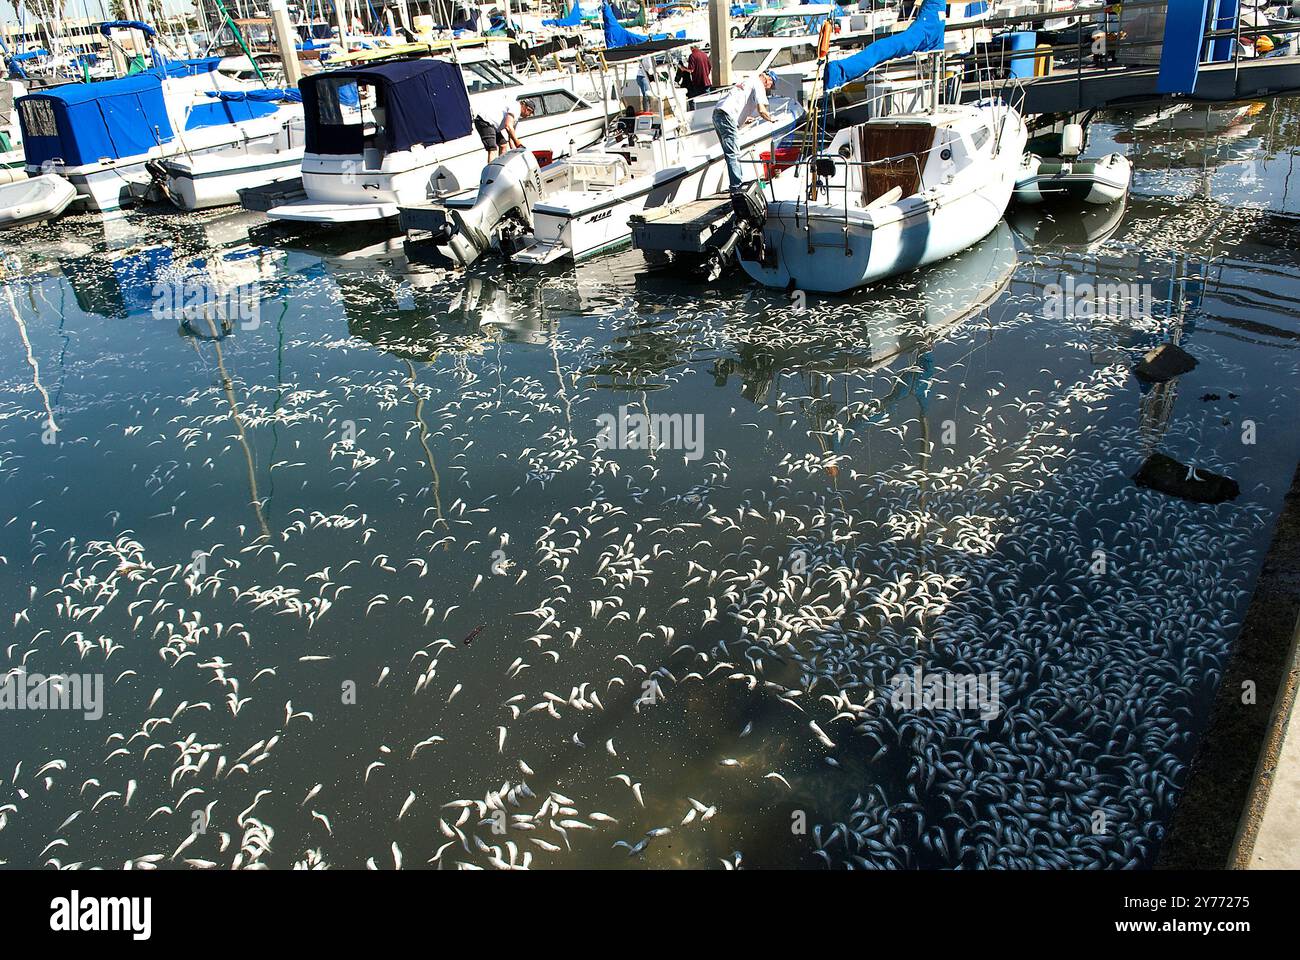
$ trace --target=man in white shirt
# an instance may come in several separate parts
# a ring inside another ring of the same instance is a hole
[[[504,153],[507,147],[522,148],[523,144],[518,138],[515,125],[518,120],[533,116],[534,108],[531,102],[527,100],[519,101],[507,95],[496,104],[475,115],[474,126],[487,152],[487,162],[491,163],[499,153]]]
[[[744,175],[738,157],[737,129],[757,116],[768,122],[773,118],[768,109],[768,94],[775,84],[775,75],[769,71],[737,82],[718,103],[713,113],[713,124],[723,150],[730,186],[734,190],[744,182]]]

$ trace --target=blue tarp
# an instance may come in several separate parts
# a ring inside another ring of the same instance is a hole
[[[388,152],[405,150],[416,144],[439,144],[468,135],[473,126],[468,97],[459,66],[451,62],[423,59],[324,72],[300,80],[306,124],[306,149],[308,153],[343,155],[361,154],[366,146],[363,124],[345,120],[340,105],[349,106],[357,83],[364,83],[377,88],[377,105],[383,109],[382,147]]]
[[[618,21],[608,1],[604,1],[602,8],[602,17],[605,46],[610,49],[645,42],[649,39],[645,36],[633,33],[622,26]]]
[[[544,26],[556,26],[563,27],[576,26],[580,24],[583,16],[580,5],[580,0],[574,0],[573,4],[568,12],[563,18],[555,19],[547,19],[542,21]]]
[[[946,0],[924,0],[911,25],[904,31],[875,41],[853,56],[827,63],[824,88],[829,92],[863,76],[879,64],[888,60],[913,53],[939,49],[943,46],[944,26],[939,14],[946,7]]]
[[[128,77],[87,84],[70,84],[30,94],[17,101],[27,165],[38,165],[49,159],[60,158],[70,166],[93,163],[103,158],[115,159],[145,153],[159,143],[170,141],[173,135],[163,95],[162,81],[157,71],[147,71]]]
[[[207,95],[216,99],[234,101],[248,100],[265,103],[282,101],[302,103],[302,96],[300,90],[296,88],[267,88],[265,89],[207,91]]]
[[[140,21],[117,20],[103,23],[100,26],[100,32],[105,37],[109,37],[112,29],[134,29],[139,30],[144,33],[146,37],[153,38],[156,34],[156,30],[147,24]]]

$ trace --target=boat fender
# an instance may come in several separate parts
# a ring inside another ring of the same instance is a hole
[[[1084,148],[1084,140],[1083,127],[1075,122],[1064,126],[1061,137],[1060,156],[1072,158],[1078,156]]]

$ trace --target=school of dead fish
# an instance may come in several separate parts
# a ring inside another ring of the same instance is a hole
[[[285,382],[266,375],[266,349],[228,340],[220,377],[211,351],[163,342],[162,363],[193,366],[192,388],[177,393],[145,376],[155,359],[120,354],[111,368],[84,354],[61,408],[58,447],[33,442],[45,419],[25,364],[9,364],[0,385],[0,479],[8,490],[37,491],[0,518],[8,634],[0,659],[5,674],[103,672],[107,681],[103,721],[21,717],[30,734],[7,738],[0,778],[0,862],[70,868],[532,868],[567,865],[913,867],[1136,867],[1150,864],[1178,798],[1198,730],[1230,650],[1271,513],[1256,482],[1232,505],[1195,507],[1128,482],[1145,449],[1128,366],[1082,362],[1099,331],[1069,320],[1048,325],[1015,283],[991,311],[885,365],[806,375],[792,358],[824,348],[870,356],[872,332],[907,320],[916,284],[857,313],[834,301],[791,317],[761,298],[742,308],[690,292],[647,315],[603,285],[597,269],[582,311],[525,349],[483,332],[389,339],[383,353],[340,332],[340,303],[382,312],[402,277],[372,276],[343,290],[326,276],[282,279],[292,303]],[[594,418],[622,402],[653,410],[705,410],[705,456],[690,464],[675,450],[601,450]],[[914,669],[1000,675],[1002,712],[991,720],[955,711],[899,711],[889,704],[889,677]],[[754,401],[714,388],[698,358],[737,357],[754,347],[768,358],[778,386]],[[1164,439],[1212,469],[1240,470],[1194,406],[1171,419]],[[957,445],[940,445],[912,405],[928,348],[937,362],[923,390],[960,425]],[[37,329],[61,279],[45,277],[27,323]],[[1255,417],[1285,419],[1286,390],[1255,400]],[[1260,353],[1272,381],[1295,377],[1294,359]],[[1001,357],[1004,348],[1067,358],[1056,367]],[[263,483],[250,505],[245,450]],[[1214,341],[1199,340],[1201,364],[1216,364]],[[1108,573],[1090,571],[1096,548],[1105,548]]]

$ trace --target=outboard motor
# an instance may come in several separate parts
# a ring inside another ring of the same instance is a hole
[[[494,236],[503,240],[515,233],[510,227],[512,221],[518,221],[529,230],[532,225],[532,208],[542,197],[540,170],[536,158],[527,149],[513,149],[486,166],[481,175],[477,201],[467,210],[451,209],[441,236],[435,238],[440,253],[465,267],[490,247]]]
[[[763,184],[759,181],[751,181],[732,191],[730,196],[733,214],[734,229],[724,249],[719,251],[723,258],[729,258],[736,248],[740,247],[747,258],[762,262],[767,258],[762,228],[766,220],[767,206],[763,193]]]

